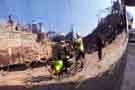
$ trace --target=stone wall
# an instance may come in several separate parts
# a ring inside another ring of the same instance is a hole
[[[1,41],[0,48],[3,49],[9,47],[14,47],[19,46],[23,44],[24,45],[30,45],[35,42],[36,38],[36,35],[31,33],[23,32],[8,32],[0,31],[0,43]]]
[[[42,44],[37,42],[36,39],[37,39],[37,35],[29,32],[13,31],[12,32],[6,31],[0,31],[0,64],[2,67],[6,65],[19,64],[24,64],[26,62],[30,62],[39,60],[39,62],[41,58],[45,58],[45,60],[46,60],[51,57],[52,57],[52,46],[51,41],[47,38],[45,39],[45,43],[47,44]]]

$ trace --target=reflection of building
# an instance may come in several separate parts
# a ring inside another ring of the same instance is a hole
[[[38,26],[39,32],[42,32],[42,23],[40,22],[39,21]]]
[[[40,22],[38,23],[33,23],[32,26],[32,32],[35,33],[42,32],[42,23]]]
[[[38,29],[37,24],[32,24],[32,31],[33,33],[37,33],[38,31]]]

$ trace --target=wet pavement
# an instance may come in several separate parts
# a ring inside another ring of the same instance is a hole
[[[124,74],[123,84],[122,85],[121,90],[135,90],[135,43],[129,43],[127,49],[127,62]]]
[[[124,51],[127,44],[127,39],[125,39],[125,35],[126,36],[123,32],[123,35],[119,35],[116,40],[105,48],[103,50],[104,53],[102,61],[98,62],[97,52],[94,53],[90,55],[86,55],[86,59],[87,63],[84,65],[86,65],[82,71],[73,76],[68,78],[64,78],[61,80],[49,80],[50,73],[48,71],[46,67],[41,67],[32,69],[28,69],[23,71],[5,72],[0,72],[0,90],[41,90],[54,90],[54,87],[56,88],[55,90],[69,90],[70,87],[70,90],[75,90],[77,86],[77,90],[113,90],[113,88],[116,84],[119,85],[116,83],[118,79],[119,80],[115,74],[109,73],[108,70],[113,72],[113,66],[112,65],[118,64],[120,60],[118,60],[123,54]],[[24,87],[26,87],[31,87],[28,89]],[[116,58],[111,58],[114,57]],[[119,72],[118,75],[119,77]],[[79,83],[77,82],[80,81]],[[120,89],[115,89],[118,90]],[[110,70],[111,68],[112,70]],[[117,78],[114,78],[115,77]]]

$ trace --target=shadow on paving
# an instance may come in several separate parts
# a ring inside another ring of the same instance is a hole
[[[37,77],[32,77],[31,80],[27,80],[26,82],[37,83],[39,83],[43,81],[47,81],[51,80],[50,76],[39,76]]]
[[[29,65],[31,66],[28,66],[24,64],[17,64],[5,66],[0,68],[0,70],[9,71],[21,71],[25,70],[29,68],[35,68],[45,66],[47,64],[40,62],[33,62]]]

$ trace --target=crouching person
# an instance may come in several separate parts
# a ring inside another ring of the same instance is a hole
[[[49,66],[49,71],[51,74],[51,78],[53,79],[60,78],[60,77],[63,72],[64,64],[63,65],[63,60],[57,59],[49,62],[50,68]]]

